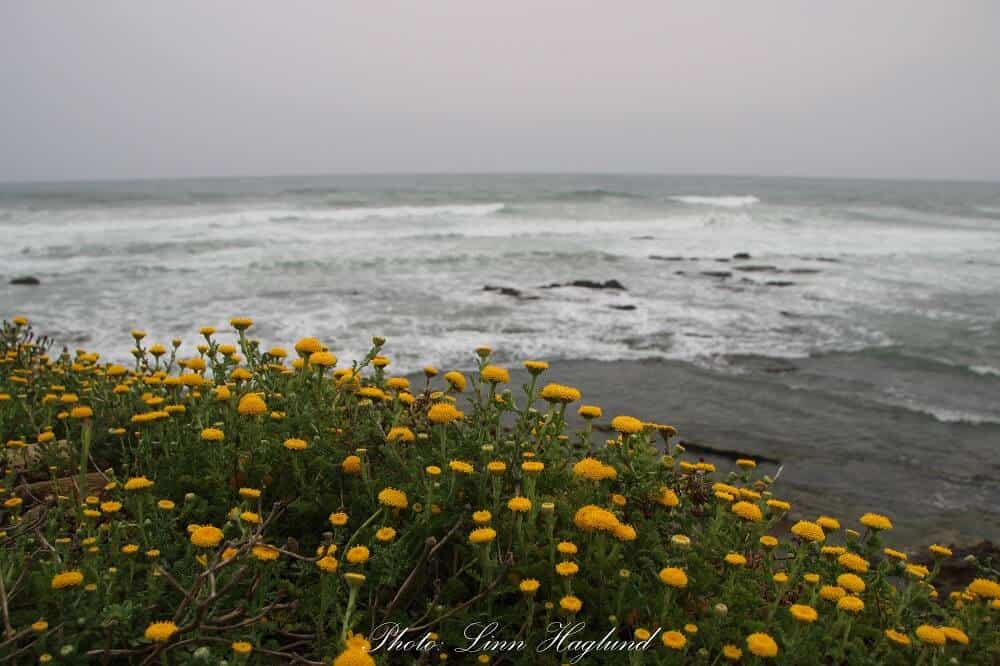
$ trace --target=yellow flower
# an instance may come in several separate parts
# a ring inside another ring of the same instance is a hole
[[[845,552],[836,559],[841,566],[857,573],[865,573],[868,571],[870,564],[863,558],[853,553]]]
[[[168,499],[162,499],[157,502],[157,507],[162,510],[169,511],[175,509],[175,503]]]
[[[1000,599],[1000,586],[997,582],[981,578],[976,578],[966,588],[968,592],[982,598],[991,599]]]
[[[884,635],[892,642],[902,646],[908,646],[911,644],[911,640],[907,634],[890,629],[885,629]]]
[[[70,412],[70,418],[77,419],[88,419],[93,417],[93,410],[88,406],[77,406],[72,408]]]
[[[575,562],[565,561],[557,564],[555,567],[556,572],[561,576],[566,577],[572,576],[579,572],[579,567]]]
[[[778,572],[771,578],[775,584],[782,585],[787,584],[789,580],[789,576],[784,572]]]
[[[578,415],[583,418],[589,420],[600,418],[602,415],[602,410],[599,406],[589,405],[582,405],[578,410]]]
[[[659,489],[659,494],[656,498],[656,501],[660,504],[666,507],[671,508],[675,507],[679,505],[679,499],[676,493],[671,489],[664,486]]]
[[[280,551],[273,546],[264,544],[254,545],[251,551],[251,555],[259,561],[266,562],[277,560],[280,555]]]
[[[859,597],[848,595],[839,599],[837,603],[837,609],[854,614],[860,613],[864,608],[864,603]]]
[[[915,631],[916,636],[923,642],[930,645],[939,646],[945,645],[947,638],[946,634],[936,627],[925,624],[919,626]]]
[[[240,514],[240,519],[244,522],[251,524],[261,524],[261,519],[260,515],[254,512],[249,511],[245,511]]]
[[[409,427],[396,426],[391,428],[386,438],[388,442],[396,442],[411,443],[415,441],[415,435]]]
[[[944,558],[951,557],[953,554],[952,550],[944,546],[938,544],[934,544],[929,547],[930,552],[935,556]]]
[[[884,548],[883,553],[888,557],[900,561],[905,561],[909,558],[906,553],[890,548]]]
[[[355,546],[347,551],[346,556],[348,562],[352,564],[364,564],[370,559],[370,552],[368,548],[364,546]]]
[[[314,337],[303,337],[296,342],[294,346],[295,351],[301,356],[306,357],[313,353],[322,351],[324,350],[324,346],[320,340]]]
[[[750,459],[737,459],[735,464],[743,469],[753,469],[757,466],[756,462]]]
[[[78,570],[72,570],[58,573],[52,578],[51,583],[52,589],[64,589],[78,586],[83,582],[84,578],[83,574]]]
[[[342,512],[334,512],[329,515],[328,519],[331,524],[336,527],[340,527],[346,525],[349,519],[348,513]]]
[[[216,442],[224,440],[224,433],[222,430],[214,428],[206,428],[201,431],[201,440]]]
[[[361,471],[361,460],[359,456],[353,455],[349,455],[342,461],[341,466],[343,470],[346,474],[359,474]]]
[[[239,331],[244,331],[253,325],[253,320],[249,318],[245,317],[237,317],[230,320],[231,326]]]
[[[572,595],[562,596],[559,602],[560,608],[567,612],[575,614],[582,609],[582,601],[577,597]]]
[[[850,573],[845,573],[837,576],[837,584],[841,587],[855,594],[859,594],[865,590],[866,586],[863,580],[857,575]]]
[[[375,538],[379,541],[384,543],[392,541],[396,536],[396,530],[391,527],[383,527],[376,531]]]
[[[800,521],[791,527],[791,532],[803,540],[815,543],[825,541],[825,535],[821,527],[815,523],[807,521]]]
[[[873,530],[878,531],[888,530],[892,529],[892,523],[886,516],[873,513],[866,513],[858,520],[861,524]]]
[[[565,555],[575,555],[578,551],[578,547],[574,543],[566,541],[562,541],[557,544],[557,549],[560,554]]]
[[[251,643],[244,641],[236,641],[231,644],[231,648],[233,652],[239,655],[246,655],[252,653],[253,647]]]
[[[752,522],[760,522],[763,518],[760,508],[755,504],[745,501],[741,501],[733,504],[731,508],[732,512],[743,519]]]
[[[828,601],[837,602],[846,595],[846,591],[842,587],[837,586],[823,585],[819,592],[820,597]]]
[[[451,403],[445,402],[440,402],[432,405],[428,412],[427,417],[431,423],[440,424],[447,424],[464,418],[464,413],[454,407]]]
[[[915,578],[922,579],[929,575],[929,570],[925,566],[914,564],[908,564],[905,568],[907,574]]]
[[[604,464],[592,457],[586,457],[573,465],[573,472],[576,476],[588,479],[594,481],[599,481],[609,478],[614,478],[617,474],[613,467]]]
[[[964,645],[969,645],[970,640],[967,634],[959,628],[951,626],[940,626],[939,628],[949,641],[955,642]]]
[[[238,414],[246,416],[256,416],[265,414],[268,410],[267,405],[260,395],[253,393],[249,393],[240,398],[237,408]]]
[[[680,650],[684,648],[687,643],[686,637],[680,632],[673,630],[662,633],[661,640],[665,647],[676,650]]]
[[[603,531],[613,533],[619,525],[619,521],[613,513],[595,505],[586,505],[578,510],[574,516],[574,523],[577,527],[586,531]]]
[[[733,566],[740,567],[746,565],[747,559],[743,556],[737,553],[728,553],[724,558],[725,562]]]
[[[238,492],[240,496],[246,499],[258,499],[261,495],[261,491],[258,489],[246,487],[241,487]]]
[[[786,512],[791,509],[791,504],[787,502],[775,499],[770,499],[766,501],[766,505],[771,508],[777,511],[781,511]]]
[[[143,476],[129,478],[125,483],[123,488],[127,491],[138,491],[145,490],[153,486],[154,482]]]
[[[466,462],[458,460],[451,460],[449,463],[449,468],[457,473],[468,474],[472,474],[474,470],[473,466]]]
[[[510,381],[509,371],[504,368],[492,365],[487,365],[482,369],[480,374],[482,379],[492,384],[507,383]]]
[[[474,529],[469,535],[469,541],[474,544],[478,545],[490,543],[496,538],[496,532],[493,528],[486,527]]]
[[[177,631],[178,627],[171,621],[162,621],[149,624],[145,631],[145,639],[155,642],[167,642]]]
[[[379,492],[378,497],[379,502],[386,506],[397,509],[405,509],[408,505],[408,499],[405,492],[389,487]]]
[[[686,572],[680,568],[672,567],[668,567],[660,570],[659,575],[659,579],[665,584],[671,587],[678,588],[685,588],[688,583],[688,578]]]
[[[759,538],[759,542],[762,547],[769,550],[775,548],[779,543],[778,539],[770,535],[765,535]]]
[[[120,549],[123,554],[127,555],[131,555],[137,553],[140,547],[136,544],[127,544],[123,546]]]
[[[641,432],[644,428],[643,422],[633,417],[627,416],[618,416],[612,419],[611,426],[613,429],[623,434],[635,434]]]
[[[289,438],[284,441],[283,446],[287,449],[291,451],[300,451],[305,450],[308,446],[307,442],[304,440],[296,438]]]
[[[818,614],[816,610],[810,606],[799,604],[794,604],[789,607],[789,611],[795,620],[804,623],[812,623],[818,618]]]
[[[487,524],[491,521],[492,517],[491,512],[484,510],[480,510],[474,512],[472,516],[474,522],[478,525],[483,525]]]
[[[840,529],[840,524],[837,519],[827,516],[820,516],[815,522],[822,528],[827,531],[834,531]]]
[[[199,526],[190,534],[190,540],[193,545],[203,548],[213,548],[219,545],[223,537],[223,533],[220,529],[210,525]]]
[[[555,383],[551,383],[542,388],[540,395],[546,402],[555,403],[568,404],[577,401],[581,399],[581,394],[579,390],[575,388]]]
[[[456,371],[452,371],[445,373],[444,378],[454,391],[463,392],[466,386],[466,379],[462,373]]]
[[[723,657],[729,661],[735,662],[741,659],[743,653],[741,649],[734,645],[730,644],[726,644],[722,650]]]
[[[772,637],[765,633],[753,633],[746,638],[746,643],[749,651],[759,657],[766,658],[775,657],[778,653],[778,646]]]
[[[524,513],[531,510],[531,502],[527,497],[516,496],[508,501],[507,505],[510,510],[516,513]]]
[[[535,377],[545,371],[549,368],[549,364],[545,361],[529,360],[523,363],[524,367]]]
[[[339,562],[333,557],[328,555],[319,559],[316,563],[319,569],[326,573],[332,573],[337,571],[339,567]]]

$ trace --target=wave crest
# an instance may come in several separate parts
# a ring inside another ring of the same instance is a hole
[[[668,197],[670,200],[689,205],[696,205],[729,208],[739,208],[748,207],[760,202],[760,199],[752,195],[729,195],[717,196],[695,195],[676,195]]]

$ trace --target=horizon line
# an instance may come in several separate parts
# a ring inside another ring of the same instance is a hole
[[[115,177],[9,180],[0,180],[0,187],[12,185],[108,184],[115,183],[172,182],[191,180],[251,180],[338,177],[358,178],[398,176],[411,177],[459,176],[613,176],[745,178],[803,180],[952,183],[959,184],[1000,184],[1000,179],[995,180],[976,178],[948,177],[869,176],[761,174],[728,172],[642,171],[567,171],[542,169],[538,170],[484,171],[362,171],[355,172],[343,171],[275,173],[269,174],[256,173],[234,174],[149,176],[135,177]]]

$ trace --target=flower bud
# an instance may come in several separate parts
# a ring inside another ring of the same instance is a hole
[[[714,606],[714,612],[716,616],[721,617],[725,617],[728,612],[728,608],[724,603],[719,603]]]

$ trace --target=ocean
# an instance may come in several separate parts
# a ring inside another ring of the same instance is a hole
[[[373,334],[387,337],[392,370],[403,375],[429,363],[444,368],[470,368],[477,344],[492,346],[497,362],[514,366],[529,358],[550,360],[557,381],[560,360],[680,363],[720,382],[761,377],[763,389],[808,396],[821,405],[850,401],[867,420],[902,414],[955,436],[1000,443],[1000,188],[999,184],[650,175],[404,175],[252,178],[0,185],[1,315],[25,314],[62,345],[99,350],[106,358],[128,360],[131,328],[145,328],[154,342],[181,336],[190,352],[203,324],[225,329],[230,316],[249,315],[257,322],[253,332],[266,344],[289,344],[302,335],[318,335],[344,360],[362,356]],[[943,440],[939,446],[980,493],[983,511],[1000,496],[996,447]],[[732,410],[754,413],[760,398],[751,393]],[[9,278],[37,276],[40,286],[8,286]],[[941,500],[952,511],[968,501],[962,494]],[[686,390],[665,378],[664,396]],[[800,424],[796,437],[814,437],[807,424]]]

